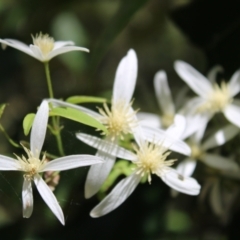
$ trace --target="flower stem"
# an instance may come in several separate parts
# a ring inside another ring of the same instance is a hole
[[[59,118],[53,116],[52,121],[53,131],[51,132],[55,135],[59,152],[60,155],[62,156],[66,155],[64,153],[62,141],[61,136],[61,129],[62,129],[59,125]],[[48,62],[44,62],[45,71],[47,82],[48,87],[49,95],[50,98],[54,98],[54,96],[53,91],[51,78],[50,73],[49,64]],[[50,103],[50,108],[52,108],[51,104]]]
[[[51,79],[50,75],[49,64],[48,62],[44,62],[45,71],[47,82],[48,87],[49,95],[50,98],[54,98],[53,90],[52,85]]]
[[[0,129],[4,135],[11,145],[12,145],[17,148],[21,148],[21,146],[12,140],[7,133],[1,124],[0,125]]]

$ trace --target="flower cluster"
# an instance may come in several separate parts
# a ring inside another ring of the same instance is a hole
[[[179,104],[179,109],[175,106],[168,83],[166,73],[162,70],[156,73],[154,80],[155,93],[162,114],[146,113],[134,108],[133,94],[136,86],[138,67],[137,55],[134,50],[130,49],[120,62],[117,68],[112,91],[112,97],[108,103],[105,99],[86,97],[90,102],[102,102],[104,106],[97,106],[97,111],[78,105],[78,101],[65,101],[54,98],[49,69],[49,61],[57,55],[71,51],[84,51],[88,53],[88,49],[75,46],[72,41],[56,41],[48,35],[41,33],[33,37],[33,43],[29,46],[14,39],[0,39],[4,49],[8,46],[15,48],[43,62],[45,66],[49,97],[43,100],[36,114],[28,114],[24,120],[24,131],[27,135],[31,128],[29,149],[23,144],[22,146],[27,156],[16,156],[17,159],[0,155],[0,171],[24,171],[22,193],[23,217],[27,218],[31,216],[33,209],[33,193],[31,183],[33,181],[42,198],[61,223],[65,224],[63,212],[53,193],[54,189],[60,180],[58,176],[52,187],[48,182],[53,180],[44,179],[43,171],[52,178],[52,173],[84,166],[90,166],[85,183],[85,197],[90,198],[101,190],[102,186],[111,174],[116,162],[120,159],[128,162],[128,173],[121,172],[125,177],[118,182],[106,196],[89,214],[93,217],[100,217],[112,211],[122,204],[136,188],[140,182],[146,182],[150,185],[153,180],[151,175],[156,175],[167,185],[173,189],[174,193],[179,192],[190,195],[199,195],[201,187],[197,180],[192,176],[199,160],[208,168],[225,173],[239,174],[239,167],[237,163],[226,156],[222,156],[219,150],[213,153],[208,150],[221,146],[238,134],[240,125],[240,108],[238,100],[232,99],[240,92],[240,70],[235,73],[229,82],[217,82],[216,78],[219,68],[214,68],[208,79],[185,62],[176,60],[174,67],[177,73],[199,97],[190,98],[182,98]],[[62,128],[59,121],[60,117],[67,118],[93,127],[100,132],[100,137],[80,132],[76,132],[76,138],[98,150],[95,155],[65,155],[61,137]],[[47,125],[51,134],[55,135],[60,157],[54,159],[47,153],[41,153],[47,131]],[[209,124],[220,111],[230,123],[219,127],[205,140],[205,134],[209,129]],[[180,163],[176,162],[182,155],[187,156]],[[178,153],[177,157],[173,157],[172,151]],[[53,122],[48,123],[49,116]]]

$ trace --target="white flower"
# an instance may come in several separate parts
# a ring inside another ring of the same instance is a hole
[[[33,180],[40,194],[45,202],[63,225],[65,223],[63,213],[61,208],[57,200],[51,190],[39,174],[46,171],[60,171],[98,163],[102,163],[101,159],[95,156],[85,155],[72,155],[59,158],[49,162],[46,161],[45,154],[40,160],[40,155],[46,133],[49,111],[49,109],[47,101],[43,101],[39,108],[34,120],[31,132],[30,141],[30,151],[24,147],[24,149],[27,153],[27,157],[22,156],[22,157],[17,156],[17,160],[6,156],[0,155],[0,170],[4,170],[24,171],[24,179],[22,192],[23,210],[23,217],[28,219],[31,215],[33,210],[33,198],[31,182]]]
[[[130,160],[135,165],[135,169],[133,173],[119,182],[114,188],[109,195],[102,200],[89,214],[93,217],[100,217],[110,212],[122,204],[133,191],[136,188],[142,177],[146,176],[150,184],[151,182],[151,175],[155,174],[161,178],[168,186],[186,194],[193,195],[199,194],[200,186],[195,179],[188,177],[184,177],[181,175],[174,169],[169,167],[174,163],[175,159],[167,160],[166,159],[170,152],[168,148],[173,146],[175,142],[169,143],[166,135],[159,138],[163,139],[167,139],[166,143],[164,140],[159,142],[157,138],[155,142],[148,142],[140,136],[136,139],[138,146],[134,146],[135,154],[113,143],[85,134],[78,133],[76,135],[78,139],[102,151],[106,151],[111,154],[122,159]],[[111,149],[111,152],[108,150]]]
[[[167,129],[171,126],[176,126],[181,128],[182,134],[176,136],[176,129],[174,129],[174,135],[177,139],[178,137],[182,139],[186,138],[196,131],[199,125],[203,123],[202,117],[194,115],[189,114],[188,115],[189,111],[183,111],[177,114],[176,110],[168,83],[167,78],[165,71],[158,71],[154,77],[154,85],[155,93],[159,107],[162,113],[161,118],[159,115],[151,113],[141,112],[137,113],[137,116],[142,127],[143,126],[148,126]],[[181,96],[178,103],[180,102],[183,103],[184,96]],[[182,124],[184,117],[185,121],[184,126]],[[184,93],[179,91],[181,95]]]
[[[219,130],[212,135],[202,143],[201,142],[203,135],[204,131],[200,129],[201,133],[198,132],[191,136],[189,140],[189,145],[192,151],[191,156],[180,163],[177,167],[177,171],[184,176],[191,176],[196,168],[197,160],[201,161],[210,167],[217,169],[221,171],[227,171],[238,172],[239,168],[236,162],[230,160],[217,154],[207,153],[208,150],[222,145],[233,138],[239,133],[239,128],[232,125],[228,125],[223,128]]]
[[[36,35],[36,37],[32,36],[33,40],[33,44],[27,45],[17,40],[11,39],[0,39],[0,41],[2,44],[3,49],[5,49],[7,45],[8,46],[12,47],[21,51],[33,57],[42,62],[47,62],[49,61],[56,56],[67,52],[74,51],[82,51],[89,52],[89,50],[85,48],[81,47],[73,46],[75,42],[69,41],[54,41],[54,39],[47,34],[43,34],[41,33]]]
[[[207,114],[209,119],[217,112],[222,112],[229,121],[239,127],[240,127],[240,109],[239,102],[238,102],[232,98],[239,93],[240,89],[240,70],[236,71],[228,83],[222,81],[219,86],[212,78],[210,81],[200,73],[188,64],[182,61],[176,61],[174,65],[175,69],[178,74],[189,86],[199,97],[194,98],[189,105],[196,111],[194,113]]]
[[[108,135],[106,136],[106,140],[112,142],[117,143],[119,138],[123,138],[127,134],[135,134],[138,124],[137,120],[136,113],[132,108],[132,104],[131,100],[135,87],[137,75],[137,58],[136,54],[134,50],[130,49],[127,54],[120,62],[117,69],[113,86],[113,92],[111,104],[110,109],[105,103],[103,108],[99,108],[99,113],[93,111],[80,106],[53,99],[48,100],[55,106],[62,106],[71,107],[77,109],[86,113],[93,117],[105,125],[108,130]],[[101,157],[106,161],[102,164],[91,166],[89,171],[87,177],[85,185],[85,197],[89,198],[98,192],[101,186],[105,181],[115,162],[115,156],[109,154],[105,152],[99,150],[96,155]]]

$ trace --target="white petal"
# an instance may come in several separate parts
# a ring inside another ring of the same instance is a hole
[[[64,226],[65,223],[64,216],[61,208],[56,198],[51,190],[42,178],[38,175],[38,174],[34,176],[34,181],[39,193],[45,202],[54,214]]]
[[[230,171],[239,171],[239,167],[238,167],[237,163],[234,162],[229,159],[226,158],[219,155],[213,154],[205,153],[203,157],[201,159],[205,164],[216,169]]]
[[[129,177],[125,178],[118,183],[110,193],[110,194],[105,197],[90,213],[91,217],[95,217],[94,218],[102,216],[112,211],[122,204],[130,195],[135,189],[140,181],[141,177],[138,175],[134,174],[130,175]]]
[[[166,131],[166,133],[174,139],[180,139],[184,132],[186,128],[186,120],[184,116],[177,114],[176,114],[174,118],[174,122],[173,123]]]
[[[190,177],[193,173],[196,167],[197,161],[193,159],[188,159],[190,158],[186,159],[178,164],[177,169],[176,167],[177,172],[178,172],[185,177]]]
[[[24,218],[28,218],[32,215],[33,209],[33,197],[32,190],[31,181],[24,179],[22,193],[23,212],[23,216]]]
[[[87,134],[81,133],[77,133],[76,136],[78,139],[91,146],[92,147],[102,151],[116,157],[128,160],[132,160],[132,161],[136,160],[136,155],[129,151],[109,141],[98,138]]]
[[[60,171],[67,170],[84,166],[87,166],[95,164],[102,163],[103,161],[103,159],[99,157],[90,155],[69,155],[71,156],[67,156],[56,159],[46,163],[41,171]]]
[[[74,44],[74,42],[72,41],[55,41],[54,44],[54,50],[60,48],[67,46],[73,46]]]
[[[41,104],[36,114],[32,127],[30,138],[30,149],[36,158],[38,158],[42,148],[46,133],[48,120],[49,114],[49,109],[48,102],[44,100]]]
[[[66,46],[64,47],[55,49],[50,52],[47,57],[47,60],[49,60],[58,55],[69,52],[74,51],[80,51],[89,52],[89,49],[83,47],[71,46]]]
[[[155,74],[154,79],[154,86],[155,92],[158,102],[159,106],[164,114],[169,114],[174,115],[175,111],[175,107],[173,102],[171,92],[168,84],[167,77],[165,71],[159,71]]]
[[[11,39],[0,39],[0,41],[1,43],[14,48],[23,52],[33,57],[34,56],[28,45],[24,44],[24,43],[17,40]]]
[[[34,45],[30,45],[30,48],[33,54],[33,58],[34,57],[40,61],[41,61],[43,62],[48,60],[47,58],[43,56],[42,52],[39,47]]]
[[[158,128],[159,126],[159,129],[161,125],[160,116],[159,116],[156,114],[142,112],[138,112],[140,113],[137,113],[137,117],[139,121],[140,125],[144,125],[151,126]]]
[[[20,166],[19,161],[16,160],[12,158],[4,156],[5,155],[0,155],[0,170],[11,170],[16,171],[20,170]]]
[[[112,156],[106,153],[104,153],[99,150],[97,153],[97,156],[99,156],[103,157],[105,161],[104,163],[91,166],[89,170],[85,184],[85,198],[89,198],[91,197],[98,192],[102,185],[104,183],[108,176],[115,162],[116,157],[114,156]]]
[[[240,107],[236,105],[230,104],[224,109],[224,111],[223,112],[225,116],[230,122],[238,127],[240,127]]]
[[[240,90],[240,70],[239,70],[235,72],[231,78],[229,84],[228,84],[230,92],[230,96],[232,97],[238,94]]]
[[[219,72],[223,72],[224,70],[222,66],[218,65],[217,65],[212,68],[211,69],[207,75],[207,77],[211,83],[215,83],[217,79],[217,75]]]
[[[124,100],[127,103],[129,103],[132,97],[135,88],[137,75],[137,57],[135,51],[132,49],[130,49],[127,54],[120,62],[117,69],[114,82],[113,89],[113,102],[116,102],[120,100]]]
[[[175,151],[181,153],[185,155],[190,155],[191,151],[190,147],[185,143],[181,140],[177,139],[175,139],[170,136],[164,131],[160,129],[147,126],[143,126],[142,129],[144,134],[143,137],[146,141],[162,144],[165,147],[173,151]]]
[[[103,116],[101,115],[100,114],[89,109],[81,106],[69,103],[67,103],[67,102],[55,99],[46,99],[47,101],[53,105],[53,107],[67,107],[75,109],[85,113],[93,117],[97,120],[98,120]]]
[[[229,124],[222,129],[221,129],[207,139],[202,145],[202,149],[204,150],[208,150],[208,149],[223,145],[225,143],[230,140],[238,134],[240,130],[238,127],[234,126]]]
[[[167,185],[176,190],[183,193],[190,195],[198,195],[201,187],[195,179],[190,177],[185,177],[179,174],[175,169],[169,168],[168,169],[168,170],[161,178]]]
[[[191,88],[195,93],[204,98],[206,98],[211,91],[214,89],[208,79],[190,65],[189,64],[182,61],[175,61],[174,66],[175,69],[178,74]]]

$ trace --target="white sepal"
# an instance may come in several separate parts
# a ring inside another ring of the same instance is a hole
[[[12,158],[4,156],[5,155],[0,155],[0,170],[4,171],[6,170],[10,170],[17,171],[21,170],[21,165],[20,167],[19,161],[16,160]]]
[[[24,178],[23,186],[22,191],[22,196],[23,212],[23,216],[24,218],[28,218],[32,215],[33,209],[33,195],[32,191],[31,180]]]
[[[139,183],[141,178],[141,176],[134,173],[133,174],[124,179],[120,181],[108,195],[95,207],[94,207],[90,213],[90,216],[95,218],[100,217],[112,211],[122,204],[130,195],[135,189]]]
[[[180,162],[176,168],[177,172],[178,172],[185,177],[190,177],[193,173],[196,167],[197,163],[197,161],[193,159],[188,158],[186,159],[181,162]]]
[[[34,177],[34,181],[39,193],[45,202],[51,210],[53,213],[59,220],[64,226],[65,224],[65,222],[63,213],[61,208],[57,200],[52,191],[42,178],[37,174]]]

